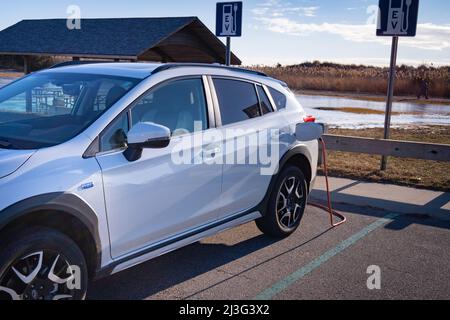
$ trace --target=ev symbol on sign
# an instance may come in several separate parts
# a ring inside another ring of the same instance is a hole
[[[228,4],[223,6],[223,18],[222,31],[222,35],[226,36],[235,34],[237,29],[236,20],[234,17],[236,16],[237,8],[237,4],[231,5],[232,4]]]
[[[389,9],[388,24],[387,30],[385,33],[391,34],[406,35],[409,28],[408,23],[409,25],[409,20],[410,8],[413,0],[406,0],[406,13],[404,10],[403,1],[401,1],[401,7],[392,7],[392,0],[391,5]]]

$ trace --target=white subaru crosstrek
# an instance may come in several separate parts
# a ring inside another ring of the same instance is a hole
[[[316,175],[318,160],[318,140],[301,142],[296,135],[296,125],[304,122],[304,110],[284,83],[257,72],[212,64],[80,63],[58,66],[27,76],[0,89],[0,299],[29,299],[33,300],[82,299],[86,296],[88,282],[126,269],[229,228],[254,220],[261,231],[271,236],[286,237],[296,230],[304,213],[308,194]]]

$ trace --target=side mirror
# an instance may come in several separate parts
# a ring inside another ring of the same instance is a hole
[[[128,148],[125,150],[124,155],[128,161],[132,162],[138,160],[142,155],[143,149],[147,148],[151,148],[155,149],[164,148],[168,146],[170,142],[171,134],[170,129],[164,126],[153,123],[147,122],[141,122],[132,127],[127,136],[127,142]]]
[[[304,123],[297,124],[296,129],[296,137],[298,141],[302,141],[305,142],[310,141],[317,140],[321,138],[325,131],[324,124],[306,122]]]

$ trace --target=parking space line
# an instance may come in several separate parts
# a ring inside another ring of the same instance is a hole
[[[354,244],[375,230],[396,218],[399,214],[391,213],[379,219],[358,232],[323,254],[308,264],[302,267],[273,285],[262,292],[253,299],[257,300],[270,300],[277,294],[283,291],[296,282],[330,259]]]

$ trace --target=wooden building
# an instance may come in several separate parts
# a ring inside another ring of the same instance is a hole
[[[63,56],[78,60],[83,58],[90,59],[105,59],[135,61],[225,63],[226,46],[196,17],[173,17],[169,18],[124,18],[102,19],[81,19],[81,29],[72,29],[68,28],[66,19],[33,20],[24,20],[0,32],[0,55],[24,56],[26,62],[28,56]],[[235,65],[241,65],[239,58],[232,54],[231,62]],[[24,66],[27,70],[27,62]]]

